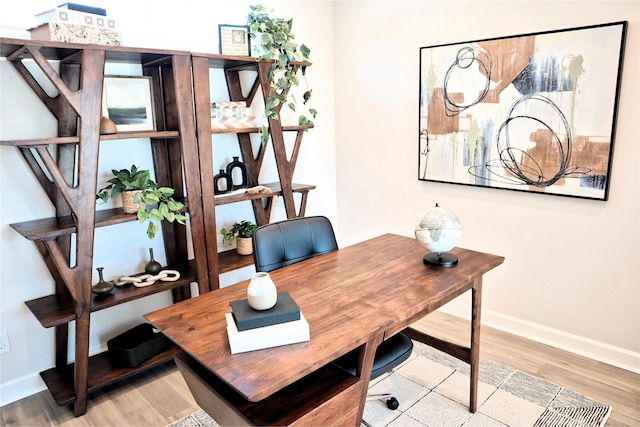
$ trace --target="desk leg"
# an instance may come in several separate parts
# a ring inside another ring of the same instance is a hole
[[[477,410],[477,398],[479,374],[480,344],[481,310],[482,284],[482,276],[478,276],[474,281],[472,287],[472,302],[471,325],[470,361],[470,412],[475,413]]]
[[[363,347],[360,353],[359,358],[358,366],[356,374],[363,382],[363,391],[359,401],[358,414],[356,426],[360,426],[362,423],[362,419],[368,391],[369,382],[371,378],[371,374],[376,351],[383,339],[383,334],[378,334],[367,342]]]

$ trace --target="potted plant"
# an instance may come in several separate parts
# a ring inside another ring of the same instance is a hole
[[[249,35],[253,40],[260,58],[273,61],[268,73],[271,84],[271,93],[265,101],[265,117],[272,119],[279,120],[278,112],[282,105],[286,104],[291,110],[296,111],[297,101],[292,95],[292,102],[288,101],[288,93],[290,88],[299,85],[299,80],[296,68],[300,66],[293,61],[308,61],[310,52],[309,48],[303,44],[299,46],[293,42],[295,37],[292,31],[293,19],[285,20],[274,15],[273,11],[269,11],[263,6],[258,4],[250,6],[251,11],[247,17],[247,23],[249,27]],[[298,124],[304,126],[312,126],[313,122],[309,117],[316,118],[317,110],[308,107],[308,116],[304,114],[299,115]],[[266,144],[268,137],[268,127],[265,123],[261,128],[262,136],[262,143]],[[307,88],[303,95],[303,105],[307,105],[313,92]],[[304,78],[306,73],[306,67],[302,66],[301,71]]]
[[[136,213],[138,210],[138,206],[134,201],[135,196],[144,190],[153,189],[157,188],[157,184],[151,179],[149,170],[140,169],[136,166],[132,164],[131,169],[112,170],[114,177],[108,180],[109,185],[99,190],[96,198],[106,203],[109,198],[114,198],[120,194],[122,198],[123,208],[126,213]]]
[[[121,194],[123,198],[123,207],[127,213],[137,213],[137,217],[140,223],[149,222],[147,229],[147,236],[152,240],[161,226],[155,222],[165,220],[185,225],[187,217],[181,213],[184,204],[173,199],[174,189],[167,187],[159,187],[150,177],[149,171],[140,169],[133,164],[131,169],[111,170],[115,177],[108,180],[109,184],[98,192],[96,198],[105,202],[110,198]],[[129,195],[133,192],[131,204],[135,206],[135,210],[131,211],[131,206],[125,207],[125,195]]]
[[[221,233],[223,237],[223,241],[233,245],[234,240],[238,244],[236,249],[239,255],[250,255],[253,253],[252,238],[253,233],[258,226],[250,221],[244,220],[243,221],[234,223],[231,229],[222,228]]]

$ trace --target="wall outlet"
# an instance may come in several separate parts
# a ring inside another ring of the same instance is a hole
[[[0,354],[3,354],[11,351],[7,330],[1,330],[0,333]]]

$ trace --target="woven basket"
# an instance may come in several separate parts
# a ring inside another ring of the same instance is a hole
[[[240,255],[250,255],[253,253],[252,238],[250,237],[248,238],[238,237],[236,238],[237,244],[237,253]]]
[[[124,212],[128,214],[132,214],[137,213],[139,209],[139,205],[134,202],[135,197],[143,191],[141,190],[131,190],[129,191],[125,191],[121,193]]]

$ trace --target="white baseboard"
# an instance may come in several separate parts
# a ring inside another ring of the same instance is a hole
[[[0,407],[14,402],[37,393],[41,391],[46,390],[46,386],[38,373],[33,373],[2,384],[2,388],[0,392]]]
[[[640,374],[640,353],[635,352],[561,331],[537,324],[487,310],[482,310],[482,324],[490,327],[548,345]],[[37,372],[2,384],[0,395],[0,407],[47,389],[45,385]],[[468,303],[454,301],[441,308],[443,312],[466,319],[470,319],[470,308]]]
[[[482,324],[502,331],[516,335],[557,348],[633,372],[640,374],[640,353],[593,340],[541,325],[498,313],[483,309],[481,318]],[[454,301],[441,308],[442,312],[466,319],[470,319],[470,305],[464,302]]]

